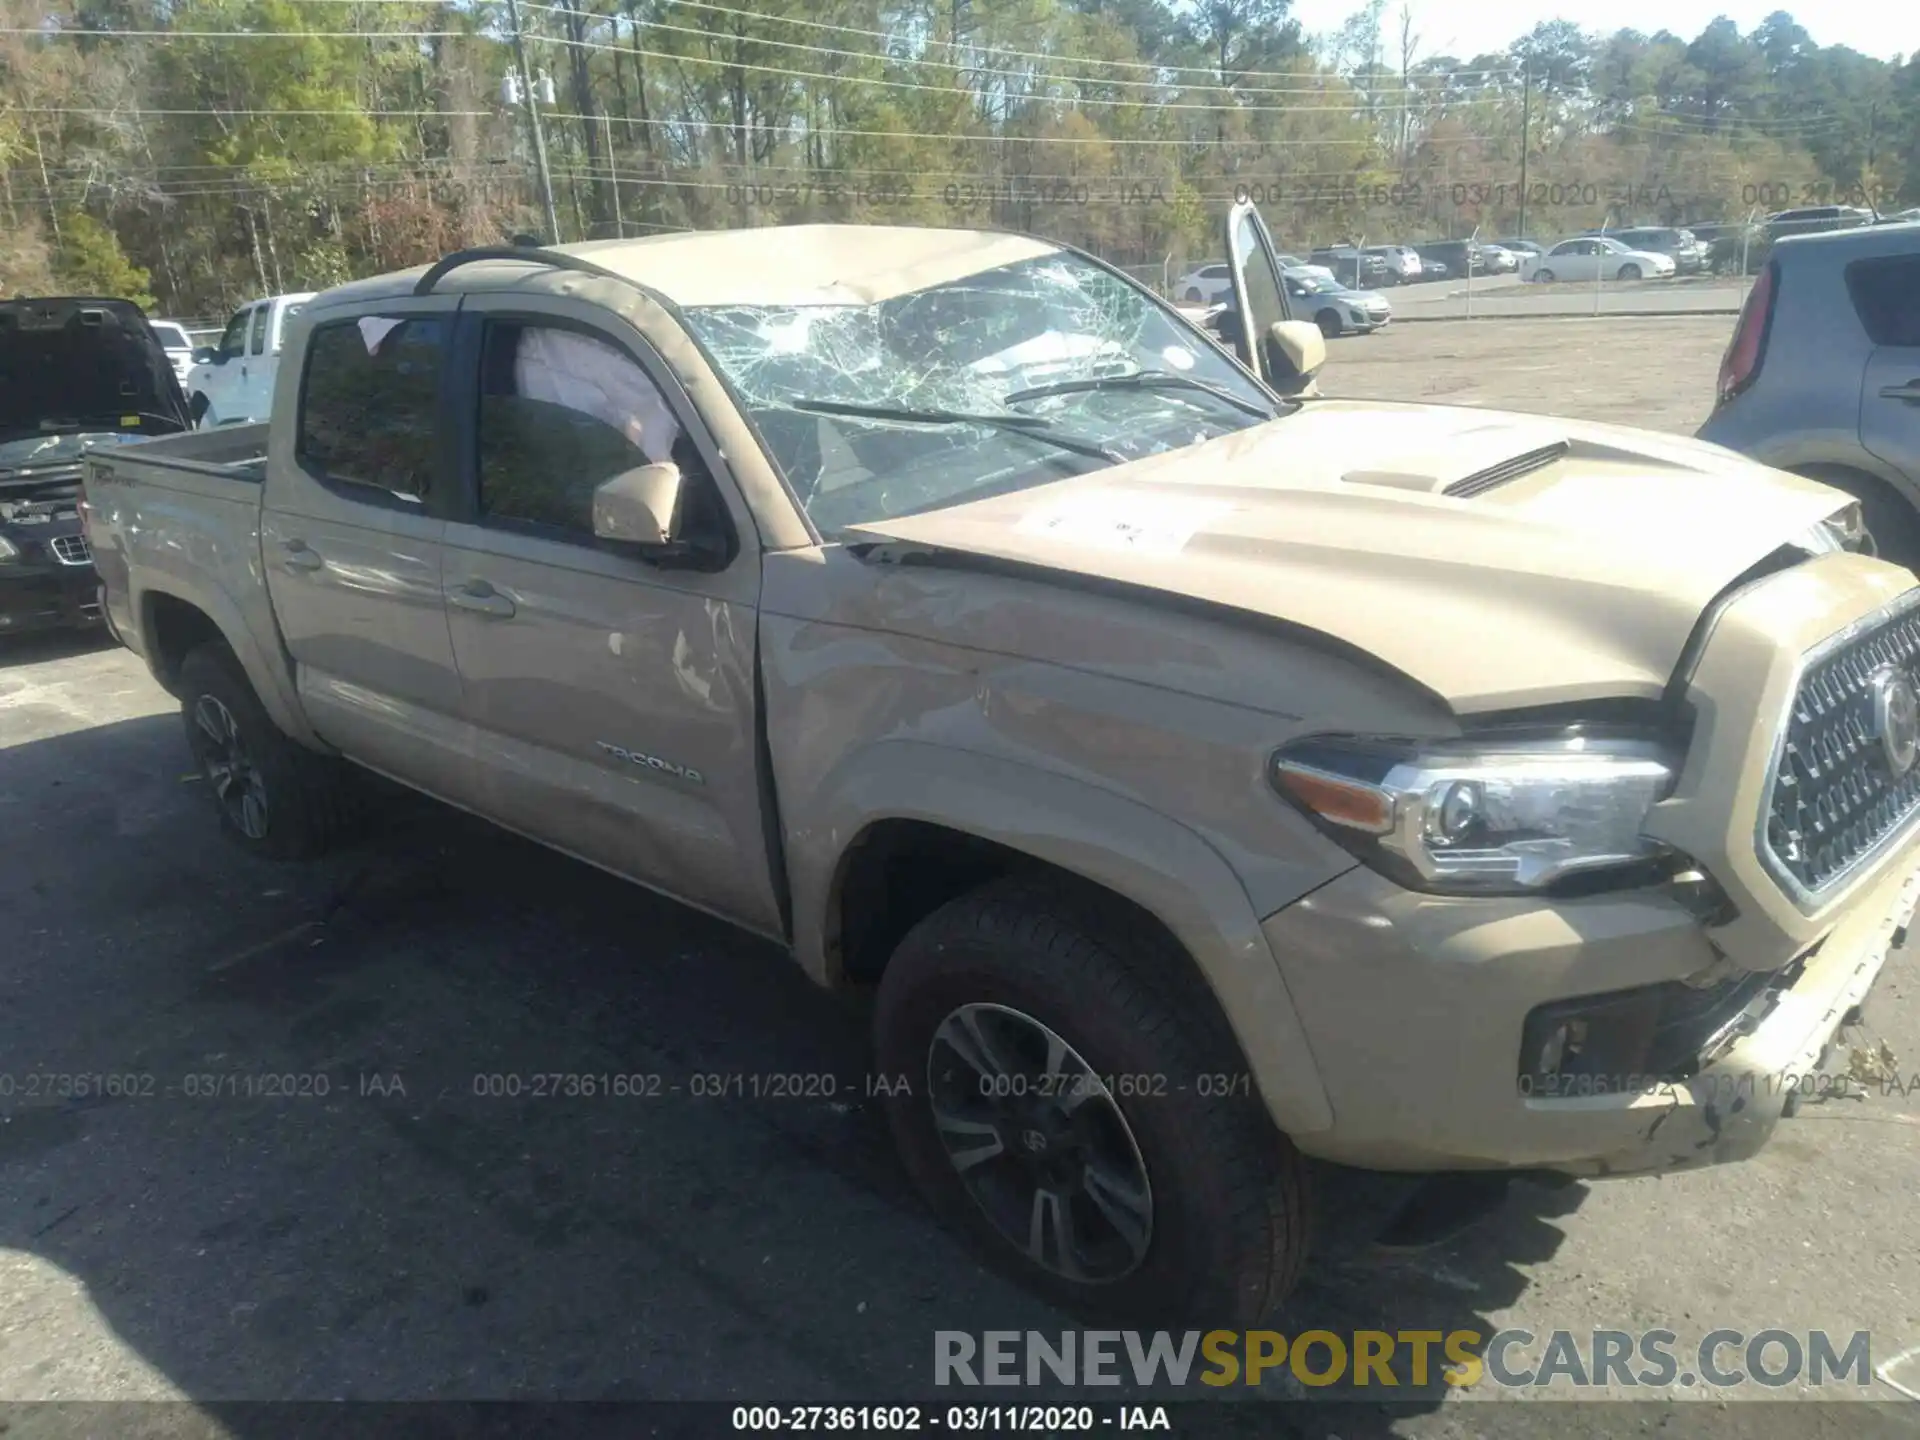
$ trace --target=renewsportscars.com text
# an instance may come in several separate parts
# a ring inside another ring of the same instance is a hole
[[[1424,1387],[1437,1381],[1459,1388],[1597,1388],[1870,1385],[1872,1369],[1870,1333],[1712,1330],[1691,1343],[1668,1329],[1535,1332],[1511,1328],[1495,1332],[1415,1330],[1197,1332],[1067,1331],[1052,1335],[1034,1331],[934,1332],[934,1380],[939,1386],[1255,1386],[1287,1377],[1308,1387]]]

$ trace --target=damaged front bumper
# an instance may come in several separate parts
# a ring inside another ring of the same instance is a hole
[[[1794,1096],[1832,1089],[1845,1072],[1823,1077],[1821,1061],[1843,1024],[1864,1001],[1920,901],[1920,842],[1914,842],[1816,945],[1781,971],[1743,971],[1715,949],[1697,918],[1673,895],[1657,889],[1557,901],[1455,898],[1413,894],[1360,867],[1268,919],[1263,926],[1304,1026],[1333,1112],[1331,1125],[1291,1137],[1307,1154],[1359,1168],[1407,1172],[1528,1168],[1591,1177],[1680,1169],[1746,1158],[1760,1148]],[[1541,1017],[1585,1016],[1585,1056],[1559,1069],[1557,1086],[1539,1082]],[[1630,1019],[1608,1040],[1602,1032],[1623,1013]]]
[[[1920,898],[1920,869],[1893,875],[1806,958],[1793,985],[1779,994],[1753,1028],[1692,1077],[1627,1095],[1536,1103],[1576,1106],[1607,1100],[1638,1126],[1632,1144],[1588,1162],[1553,1167],[1575,1175],[1598,1176],[1672,1170],[1748,1159],[1763,1147],[1779,1120],[1805,1098],[1845,1093],[1852,1073],[1837,1044],[1841,1029],[1863,1004],[1892,953],[1904,941]]]

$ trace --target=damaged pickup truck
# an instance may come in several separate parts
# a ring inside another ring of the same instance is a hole
[[[1287,1293],[1306,1251],[1309,1157],[1396,1173],[1634,1174],[1750,1156],[1868,991],[1910,919],[1920,856],[1920,587],[1874,555],[1849,497],[1692,440],[1475,409],[1340,401],[1315,394],[1322,337],[1290,314],[1266,227],[1243,206],[1227,222],[1242,347],[1235,356],[1127,277],[1075,250],[1016,234],[814,225],[464,254],[319,295],[297,320],[268,425],[153,442],[88,461],[89,526],[116,632],[181,701],[186,738],[230,836],[260,856],[309,857],[348,833],[358,765],[775,939],[823,986],[875,988],[876,1059],[903,1162],[937,1213],[1035,1286],[1074,1308],[1158,1322],[1252,1323]]]

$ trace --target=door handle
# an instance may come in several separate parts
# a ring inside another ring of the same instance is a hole
[[[502,618],[511,617],[516,614],[516,607],[510,596],[496,590],[485,581],[476,581],[448,592],[448,600],[455,606],[475,613]]]
[[[281,543],[283,565],[290,571],[310,573],[322,569],[325,563],[323,557],[311,549],[302,540],[291,540]]]
[[[1882,398],[1900,400],[1909,403],[1920,403],[1920,377],[1903,385],[1891,385],[1883,387],[1879,392]]]

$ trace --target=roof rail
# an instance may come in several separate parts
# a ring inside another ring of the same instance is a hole
[[[603,278],[615,279],[630,285],[634,284],[631,278],[581,258],[535,246],[490,246],[463,250],[447,255],[433,265],[414,286],[413,295],[420,296],[431,294],[440,280],[455,269],[470,263],[489,260],[504,260],[568,270]]]

